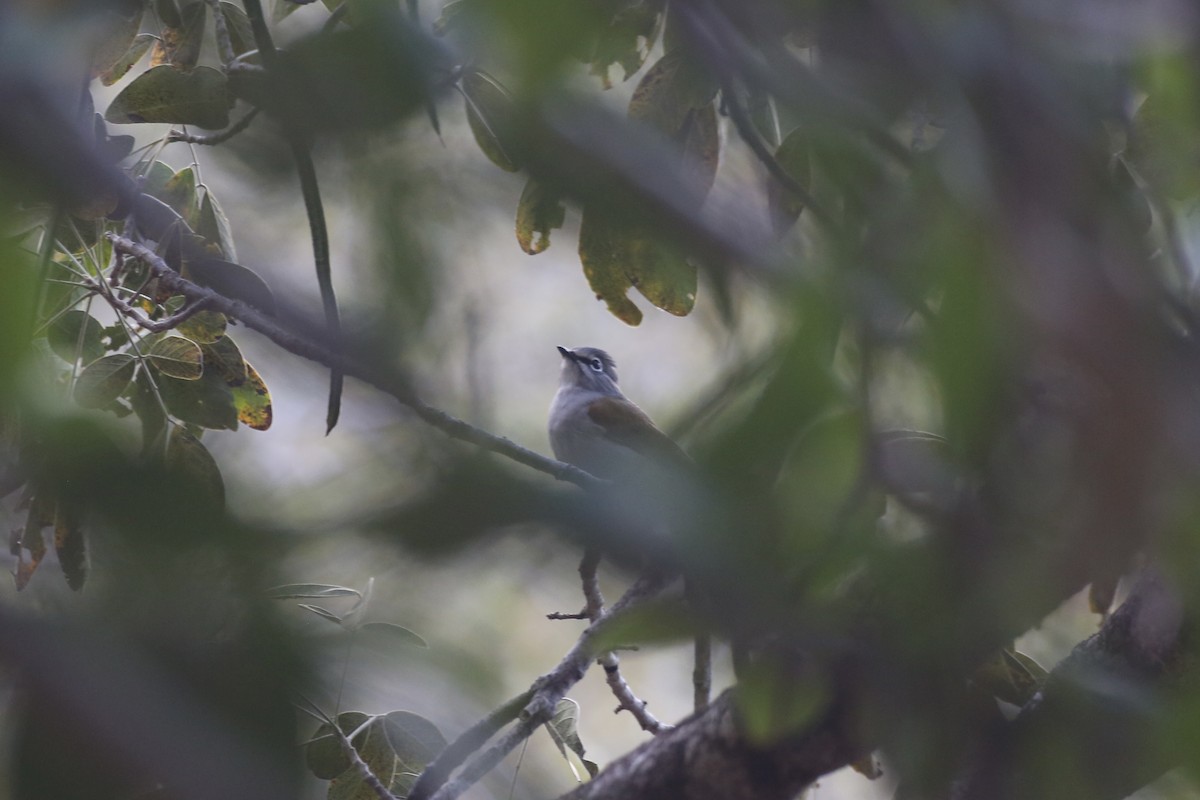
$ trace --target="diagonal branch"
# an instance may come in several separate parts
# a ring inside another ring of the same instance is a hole
[[[337,369],[370,385],[394,398],[412,410],[419,418],[452,438],[469,443],[561,480],[570,482],[584,488],[594,488],[603,482],[577,467],[554,460],[516,444],[510,440],[471,425],[423,402],[397,372],[354,360],[314,340],[287,329],[267,315],[242,301],[233,299],[183,278],[152,250],[128,238],[110,233],[105,236],[115,249],[144,262],[166,291],[179,294],[193,302],[204,301],[208,308],[239,320],[247,327],[262,334],[282,348],[305,359]]]

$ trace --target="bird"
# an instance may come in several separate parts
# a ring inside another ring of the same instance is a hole
[[[558,350],[562,358],[559,386],[551,404],[549,419],[549,437],[555,457],[601,478],[619,483],[630,483],[649,469],[690,471],[692,462],[679,446],[653,423],[647,414],[625,396],[619,387],[615,362],[606,351],[592,347],[565,348],[560,346]]]
[[[562,360],[559,385],[551,404],[549,416],[549,438],[555,457],[612,483],[616,492],[624,492],[629,500],[645,502],[657,495],[679,489],[695,469],[693,462],[672,438],[660,430],[645,412],[625,396],[619,386],[615,361],[606,351],[595,347],[559,348]],[[696,636],[695,704],[697,711],[707,705],[710,682],[711,643],[707,633]],[[694,593],[685,579],[685,592],[692,601]],[[583,559],[597,558],[595,551],[588,551]],[[666,510],[670,503],[664,503],[661,510]]]

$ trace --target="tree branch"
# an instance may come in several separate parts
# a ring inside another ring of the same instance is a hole
[[[581,680],[595,655],[593,643],[596,637],[631,608],[662,590],[669,580],[660,574],[640,578],[621,598],[582,633],[576,643],[555,668],[534,681],[528,694],[528,700],[521,711],[519,723],[503,735],[490,747],[465,764],[458,776],[438,787],[433,785],[434,780],[419,779],[407,800],[455,800],[497,765],[506,756],[543,724],[551,719],[556,705],[571,687]]]
[[[209,308],[241,321],[247,327],[260,333],[285,350],[306,359],[341,371],[370,385],[394,398],[412,410],[419,418],[452,438],[469,443],[561,480],[586,488],[594,488],[604,483],[577,467],[544,456],[497,435],[473,426],[421,401],[401,375],[392,370],[379,368],[353,360],[315,341],[285,328],[269,316],[242,301],[233,299],[183,278],[152,250],[128,238],[110,233],[105,236],[116,249],[145,263],[166,291],[179,294],[192,301],[205,301]]]

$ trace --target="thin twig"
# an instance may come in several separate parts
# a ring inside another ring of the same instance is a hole
[[[594,488],[604,483],[576,466],[554,460],[516,444],[510,440],[471,425],[423,402],[398,373],[358,362],[311,339],[286,329],[273,319],[242,301],[233,299],[183,278],[152,250],[141,244],[113,233],[105,235],[114,247],[146,264],[165,291],[182,295],[189,300],[206,300],[209,308],[241,321],[247,327],[261,333],[283,349],[308,360],[341,370],[389,395],[410,409],[422,420],[451,437],[485,449],[558,479],[586,488]]]
[[[571,649],[554,669],[535,680],[531,687],[531,697],[523,709],[518,723],[503,735],[490,747],[465,764],[458,776],[440,787],[428,800],[455,800],[477,782],[542,725],[551,719],[556,705],[570,688],[583,678],[591,661],[595,657],[593,640],[628,610],[661,591],[669,579],[662,574],[641,577],[619,600],[584,631]],[[426,800],[426,795],[416,793],[415,787],[408,800]]]
[[[228,66],[236,58],[228,28],[227,21],[221,8],[219,0],[207,0],[213,15],[215,32],[218,51],[222,66]]]
[[[637,697],[621,673],[619,657],[612,650],[600,655],[597,661],[604,671],[606,681],[619,704],[614,713],[626,710],[634,717],[643,729],[654,735],[671,730],[672,726],[663,723],[647,710],[648,702]],[[585,553],[579,567],[585,603],[584,613],[594,624],[604,613],[604,599],[599,588],[598,569],[601,559],[599,550],[589,549]]]
[[[249,112],[224,130],[214,134],[204,135],[190,134],[184,131],[172,130],[166,136],[168,142],[186,142],[190,144],[196,144],[209,146],[221,144],[247,129],[260,112],[260,108],[252,108]]]

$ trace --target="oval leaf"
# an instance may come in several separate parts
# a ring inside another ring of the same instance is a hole
[[[461,81],[461,87],[466,103],[468,122],[479,147],[492,162],[506,171],[515,172],[522,167],[514,148],[515,110],[514,102],[508,90],[493,77],[481,71],[472,71],[465,74]]]
[[[103,408],[117,399],[126,389],[134,377],[137,360],[130,354],[112,354],[99,359],[88,365],[79,375],[74,388],[74,396],[77,403],[86,408]]]
[[[776,151],[775,158],[782,170],[800,185],[807,189],[811,186],[810,142],[806,132],[797,127],[787,135]],[[804,206],[803,201],[777,180],[773,179],[768,184],[768,201],[772,225],[777,235],[782,235],[796,222]]]
[[[193,315],[179,325],[176,329],[178,333],[202,346],[214,344],[224,338],[228,322],[226,317],[219,312],[211,311],[202,311]],[[209,365],[209,358],[207,350],[205,356],[205,365]]]
[[[533,255],[543,252],[550,246],[550,231],[564,225],[566,209],[559,193],[534,178],[530,178],[523,191],[519,202],[516,220],[516,233],[519,244],[526,253]]]
[[[64,313],[49,326],[46,334],[48,343],[54,354],[73,364],[77,359],[87,364],[104,355],[106,349],[102,341],[103,327],[93,316],[81,310],[74,309]]]
[[[401,768],[406,771],[418,773],[446,747],[447,741],[438,728],[429,720],[415,713],[400,710],[390,712],[383,718],[388,739]]]
[[[188,339],[181,336],[166,336],[154,343],[147,354],[150,363],[163,374],[171,377],[189,381],[199,380],[203,373],[203,356],[200,346]]]
[[[265,431],[270,428],[273,420],[273,413],[270,393],[262,379],[250,363],[245,363],[246,377],[242,384],[232,387],[232,396],[239,421],[255,430]]]
[[[201,236],[205,238],[211,247],[216,247],[222,257],[231,261],[236,261],[236,251],[233,241],[231,228],[227,217],[212,192],[206,188],[203,199],[199,207],[195,228],[196,232]]]
[[[205,446],[196,437],[176,426],[171,433],[166,458],[166,463],[168,470],[187,482],[188,486],[197,494],[220,506],[224,504],[225,490],[222,476],[215,460]]]
[[[135,36],[123,56],[109,67],[99,76],[103,85],[110,86],[120,80],[145,54],[156,40],[152,34],[142,33]]]
[[[603,210],[596,207],[589,207],[584,210],[581,225],[579,243],[579,255],[589,284],[598,299],[605,302],[610,312],[619,319],[633,327],[641,323],[642,313],[626,295],[632,284],[625,271],[625,254],[619,233]]]
[[[101,11],[96,29],[104,31],[106,35],[94,49],[92,64],[93,76],[105,76],[117,69],[119,64],[126,60],[137,39],[145,7],[140,4],[131,13],[124,15],[112,8]],[[122,75],[141,55],[140,53],[121,71]],[[112,81],[105,81],[105,85],[110,85]],[[146,52],[144,47],[141,52]]]
[[[135,123],[156,122],[194,125],[209,129],[219,129],[228,125],[232,96],[228,93],[226,77],[220,72],[209,67],[199,67],[189,72],[182,72],[168,65],[162,65],[144,72],[128,85],[112,102],[105,113],[106,121],[116,123]]]
[[[206,428],[236,430],[238,426],[238,415],[229,387],[219,375],[205,373],[197,380],[183,380],[161,375],[158,380],[159,391],[170,414],[180,420]]]
[[[214,369],[231,388],[239,387],[247,380],[247,366],[238,347],[234,341],[227,336],[223,336],[211,344],[201,345],[204,356],[205,370]]]
[[[250,21],[242,8],[226,0],[221,0],[219,7],[221,13],[224,17],[234,53],[239,56],[256,48]]]
[[[306,764],[311,772],[319,779],[330,780],[337,777],[351,766],[339,742],[333,735],[331,725],[325,724],[318,728],[305,749]],[[346,711],[337,716],[337,727],[346,735],[352,734],[370,719],[369,715],[356,711]],[[359,749],[366,739],[365,729],[353,738],[352,743]]]
[[[592,778],[600,772],[597,764],[585,758],[585,748],[578,734],[578,725],[580,710],[578,703],[570,698],[562,698],[557,703],[553,717],[546,723],[546,727],[560,752],[567,761],[577,780],[582,781],[568,755],[568,751],[577,756]]]
[[[337,597],[358,597],[361,593],[351,588],[338,585],[307,583],[282,585],[270,588],[264,594],[270,599],[294,599],[307,598],[311,599]]]
[[[420,636],[411,630],[395,624],[386,622],[368,622],[361,625],[357,630],[382,639],[409,646],[428,648],[427,642]]]
[[[248,268],[236,263],[217,259],[199,259],[188,263],[187,268],[188,274],[195,282],[212,289],[227,297],[245,302],[268,314],[275,314],[275,303],[273,294],[266,282],[254,272]]]

